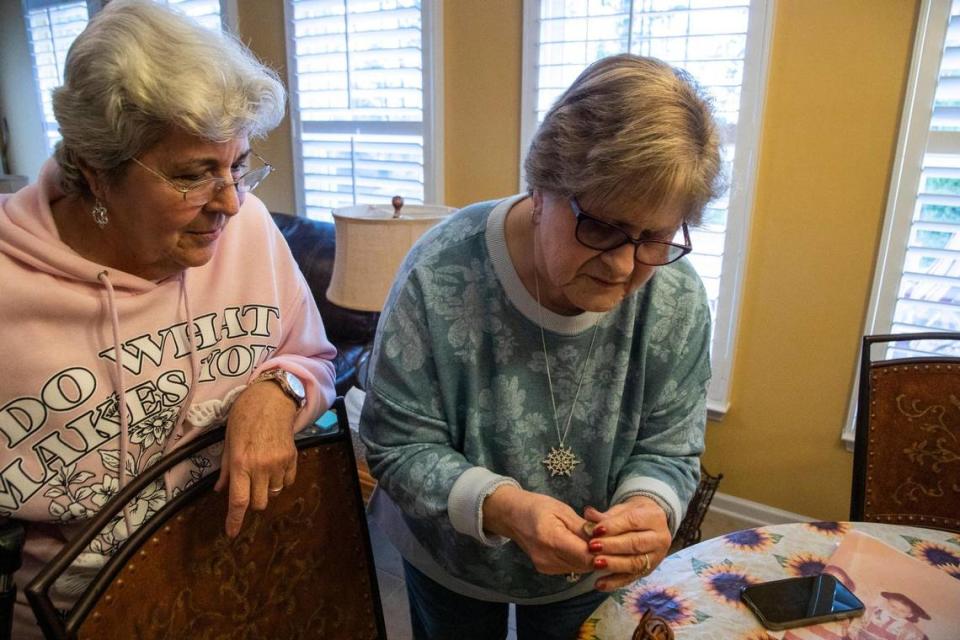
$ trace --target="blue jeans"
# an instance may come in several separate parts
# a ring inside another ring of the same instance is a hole
[[[405,561],[404,565],[413,636],[417,640],[504,640],[508,630],[508,604],[482,601],[455,593],[432,580]],[[517,640],[572,640],[577,637],[579,628],[587,618],[609,595],[595,590],[564,601],[541,605],[516,605]]]

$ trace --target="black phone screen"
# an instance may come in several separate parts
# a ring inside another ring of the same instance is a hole
[[[856,616],[863,612],[864,605],[856,596],[833,576],[828,573],[812,576],[786,579],[752,585],[742,589],[741,598],[758,616],[765,626],[772,628],[784,628],[817,622]]]

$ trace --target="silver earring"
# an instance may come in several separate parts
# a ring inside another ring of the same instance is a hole
[[[92,217],[99,228],[103,229],[108,224],[109,220],[107,209],[99,199],[97,199],[91,211]]]

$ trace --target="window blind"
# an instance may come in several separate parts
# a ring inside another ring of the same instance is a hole
[[[42,109],[47,151],[52,154],[55,145],[61,138],[53,112],[52,101],[52,90],[62,84],[65,59],[70,46],[76,37],[86,26],[88,19],[88,12],[86,0],[55,3],[50,2],[26,4],[26,23],[30,48],[33,57],[34,71]]]
[[[56,144],[61,138],[52,105],[52,91],[63,83],[64,66],[69,48],[77,36],[85,28],[90,16],[87,0],[29,0],[25,3],[28,37],[34,64],[34,70],[42,108],[47,150],[51,155]],[[207,28],[221,29],[220,0],[160,0],[165,4],[169,5],[194,18]],[[100,3],[95,1],[92,6],[97,7]]]
[[[897,333],[924,331],[960,331],[960,1],[952,3],[938,74],[926,145],[923,151],[920,179],[915,188],[916,198],[902,265],[890,332]],[[937,353],[960,357],[960,346],[950,341],[902,341],[890,345],[887,356],[891,358],[914,356],[920,353]]]
[[[289,0],[292,16],[292,91],[297,115],[304,204],[308,216],[328,220],[333,208],[361,203],[385,203],[398,194],[411,204],[424,202],[423,28],[420,0]]]
[[[166,5],[176,7],[176,9],[193,18],[205,27],[215,30],[222,29],[220,0],[162,0]]]

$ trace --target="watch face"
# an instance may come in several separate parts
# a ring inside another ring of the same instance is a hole
[[[283,375],[292,392],[301,400],[305,399],[305,389],[299,378],[292,373],[284,371]]]

